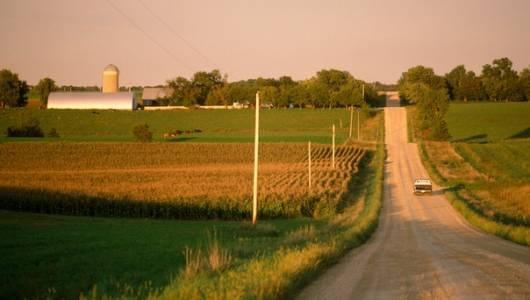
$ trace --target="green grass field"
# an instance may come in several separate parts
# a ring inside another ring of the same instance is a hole
[[[214,110],[166,111],[122,111],[100,110],[48,110],[26,109],[0,110],[0,128],[1,136],[0,141],[22,141],[27,139],[4,137],[7,127],[20,124],[31,118],[38,118],[45,133],[52,128],[56,128],[62,140],[73,141],[133,141],[132,129],[136,125],[145,123],[149,125],[155,140],[162,140],[164,133],[176,130],[188,130],[199,129],[203,132],[182,136],[173,141],[206,142],[252,142],[254,131],[254,110]],[[306,109],[274,110],[262,110],[260,114],[260,124],[261,140],[265,142],[305,142],[309,140],[319,143],[330,143],[332,123],[336,125],[338,143],[343,142],[349,133],[350,112],[345,109],[320,109],[316,110]],[[376,140],[369,128],[375,126],[363,126],[363,138]],[[360,118],[362,123],[369,118],[365,116]],[[357,125],[356,113],[352,124]]]
[[[481,142],[496,141],[508,139],[525,138],[530,137],[530,103],[526,102],[520,103],[496,103],[489,102],[485,103],[451,103],[446,119],[453,142]]]
[[[168,284],[172,276],[176,276],[185,264],[184,251],[186,247],[194,248],[206,246],[208,232],[217,231],[221,245],[228,250],[238,259],[243,259],[260,253],[264,255],[276,249],[287,232],[306,225],[318,226],[323,222],[308,219],[271,220],[261,223],[265,231],[254,233],[241,222],[219,221],[175,221],[76,217],[60,216],[0,211],[0,283],[0,298],[42,298],[48,295],[48,289],[55,288],[56,293],[49,294],[55,298],[77,298],[81,291],[86,295],[96,284],[99,290],[111,295],[122,292],[115,283],[139,287],[150,280],[152,288],[160,288]]]

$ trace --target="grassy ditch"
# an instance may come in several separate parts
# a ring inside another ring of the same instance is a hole
[[[472,224],[483,231],[520,244],[530,246],[530,229],[527,223],[527,215],[520,216],[514,213],[519,213],[521,209],[512,209],[511,206],[516,205],[524,205],[525,201],[516,201],[516,203],[508,203],[502,204],[500,198],[496,198],[496,207],[488,204],[486,200],[477,196],[477,191],[485,190],[483,188],[491,188],[492,184],[482,179],[471,179],[467,178],[453,179],[449,179],[441,174],[440,167],[443,164],[439,158],[434,158],[428,155],[429,151],[429,144],[424,142],[420,144],[420,154],[431,177],[440,185],[449,186],[445,191],[452,206],[458,211]]]

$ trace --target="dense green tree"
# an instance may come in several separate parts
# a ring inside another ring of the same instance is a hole
[[[496,101],[520,101],[524,100],[524,95],[519,85],[519,79],[517,73],[513,68],[513,63],[507,57],[493,60],[492,65],[488,64],[484,65],[481,76],[483,85],[489,99]]]
[[[454,100],[475,101],[484,99],[486,96],[480,78],[477,77],[473,71],[467,71],[463,65],[458,65],[460,66],[455,67],[452,71],[445,75],[446,80],[450,99]]]
[[[262,104],[269,103],[270,103],[277,107],[278,105],[278,101],[280,93],[278,88],[274,86],[270,85],[272,86],[265,86],[260,88],[260,100]]]
[[[57,87],[54,80],[50,78],[46,77],[46,78],[41,79],[35,87],[36,91],[40,94],[40,100],[42,104],[42,105],[46,106],[48,101],[49,94],[52,92],[57,90]]]
[[[530,101],[530,67],[527,67],[521,71],[519,78],[519,85],[525,97],[526,101]]]
[[[434,89],[423,83],[414,83],[415,87],[412,89],[415,94],[413,95],[416,100],[416,123],[420,131],[424,138],[432,140],[446,140],[450,137],[445,119],[445,116],[449,107],[449,98],[445,89]]]
[[[400,78],[398,82],[398,89],[403,100],[407,102],[414,103],[418,101],[416,96],[422,91],[416,91],[419,85],[417,84],[422,84],[432,89],[446,89],[445,79],[435,74],[432,68],[430,68],[419,65],[411,68],[404,72]]]
[[[168,80],[168,86],[174,91],[170,98],[170,103],[174,105],[181,105],[188,106],[196,104],[196,92],[191,83],[188,79],[179,76],[173,80]]]
[[[18,78],[18,74],[14,73],[6,69],[2,69],[4,70],[0,70],[0,106],[3,107],[7,106],[12,107],[17,107],[24,106],[27,101],[27,94],[29,91],[29,87],[26,82]]]
[[[228,90],[228,97],[230,102],[233,103],[237,102],[242,104],[247,103],[253,103],[255,100],[255,94],[258,88],[254,81],[241,81],[237,82],[231,83],[230,82]]]
[[[219,70],[214,70],[210,72],[199,71],[195,73],[191,81],[191,84],[194,90],[196,104],[205,105],[208,95],[212,89],[222,86],[225,80],[222,76]]]

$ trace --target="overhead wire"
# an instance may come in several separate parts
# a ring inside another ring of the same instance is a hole
[[[203,58],[206,61],[214,68],[218,68],[216,63],[211,59],[203,53],[190,42],[181,35],[171,26],[162,18],[157,14],[150,8],[147,6],[143,0],[137,0],[138,3],[143,7],[144,7],[147,12],[156,19],[170,32],[176,37],[183,42],[191,49],[197,54]]]
[[[131,18],[122,10],[110,0],[106,0],[107,3],[134,27],[139,31],[144,34],[144,36],[166,53],[170,57],[178,64],[184,67],[189,71],[194,71],[191,67],[182,60],[180,59],[160,43],[152,36],[138,24]]]

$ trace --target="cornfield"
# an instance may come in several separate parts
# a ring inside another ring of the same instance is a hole
[[[195,219],[202,218],[240,219],[248,216],[251,210],[253,148],[251,144],[183,144],[157,143],[149,144],[127,143],[14,143],[0,145],[0,208],[41,212],[80,215]],[[343,195],[347,191],[353,175],[357,172],[365,150],[351,146],[336,147],[336,168],[331,167],[331,147],[323,145],[313,146],[312,187],[309,191],[308,176],[307,146],[303,144],[261,144],[260,151],[259,196],[260,216],[268,218],[318,215],[336,211]]]

